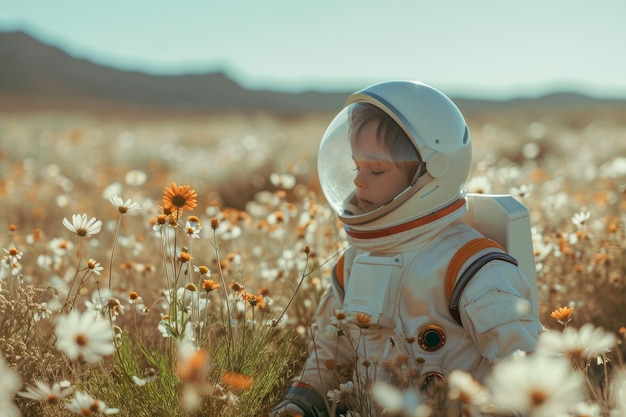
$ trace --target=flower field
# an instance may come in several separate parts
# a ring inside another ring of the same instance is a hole
[[[115,415],[132,416],[265,416],[280,399],[301,367],[312,337],[311,325],[319,299],[330,281],[330,269],[345,245],[343,230],[319,190],[315,169],[317,145],[333,114],[317,114],[284,117],[268,114],[179,115],[126,115],[59,112],[7,112],[0,116],[0,248],[0,415],[17,416]],[[447,416],[516,411],[525,416],[626,416],[626,366],[622,360],[626,321],[626,114],[621,107],[580,110],[476,110],[466,113],[474,146],[474,163],[467,186],[469,192],[512,194],[530,209],[542,321],[548,330],[541,337],[537,354],[512,358],[495,366],[488,380],[480,382],[454,371],[439,392],[428,397],[378,380],[359,385],[338,368],[337,388],[328,393],[329,408],[344,406],[343,416],[366,416],[382,411],[391,416]]]

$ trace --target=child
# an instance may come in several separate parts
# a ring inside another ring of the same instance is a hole
[[[481,381],[488,373],[491,365],[517,350],[532,352],[542,328],[529,282],[515,264],[501,260],[490,261],[476,272],[461,294],[457,321],[450,310],[446,289],[446,271],[455,253],[481,234],[460,220],[467,211],[464,185],[472,162],[469,130],[461,113],[452,101],[436,89],[418,82],[393,81],[376,84],[352,95],[344,108],[331,123],[322,139],[318,160],[320,182],[327,200],[344,224],[350,245],[335,266],[332,281],[319,306],[313,349],[301,375],[272,415],[280,415],[284,411],[308,417],[331,416],[325,394],[338,386],[337,371],[347,366],[353,370],[353,386],[366,390],[374,381],[383,381],[404,389],[410,388],[427,392],[443,382],[452,370],[461,369]],[[360,404],[361,408],[374,415],[373,407]],[[495,249],[483,248],[474,258]]]

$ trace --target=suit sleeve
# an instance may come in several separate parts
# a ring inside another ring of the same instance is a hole
[[[537,340],[543,328],[538,317],[538,311],[534,311],[531,299],[531,293],[529,281],[516,266],[502,261],[497,260],[489,263],[479,270],[465,290],[461,298],[461,316],[464,327],[483,356],[492,364],[519,350],[530,353],[535,351]]]

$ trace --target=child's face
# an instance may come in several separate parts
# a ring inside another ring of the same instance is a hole
[[[357,174],[354,180],[358,205],[363,212],[369,212],[387,203],[409,186],[407,175],[393,160],[385,145],[375,136],[379,121],[373,121],[364,125],[351,141],[352,157],[356,165]]]

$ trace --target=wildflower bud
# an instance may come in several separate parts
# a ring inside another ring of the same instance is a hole
[[[196,292],[197,290],[197,289],[196,285],[192,283],[188,283],[185,287],[185,289],[192,292]]]
[[[244,286],[237,282],[232,282],[229,286],[233,291],[237,293],[241,293],[245,290]]]
[[[182,251],[179,255],[178,260],[183,263],[189,262],[192,258],[190,254],[187,252]]]
[[[137,292],[133,291],[132,290],[129,294],[129,299],[132,300],[137,300],[139,298],[139,294]]]
[[[304,251],[304,253],[308,255],[310,253],[310,249],[309,246],[305,246]]]
[[[158,371],[155,369],[151,367],[149,367],[144,370],[144,377],[149,378],[156,378],[158,375]]]
[[[215,217],[211,219],[211,227],[214,231],[215,230],[218,228],[219,224],[219,220]]]
[[[166,222],[168,216],[164,214],[161,214],[157,215],[157,224],[162,225],[164,225]]]

